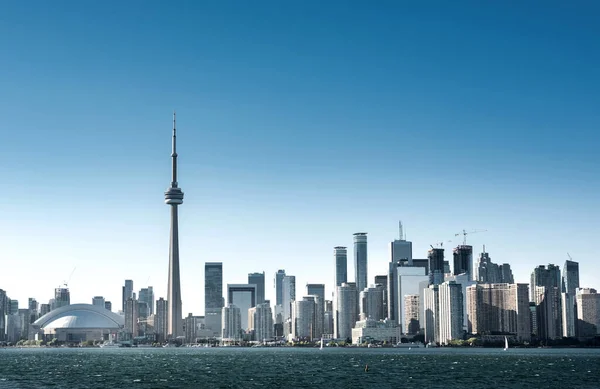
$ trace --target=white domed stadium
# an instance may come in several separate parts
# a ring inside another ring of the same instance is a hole
[[[62,342],[78,342],[90,340],[102,340],[107,338],[110,333],[115,334],[124,327],[124,318],[121,316],[108,310],[103,307],[86,304],[74,304],[65,306],[55,309],[41,317],[32,324],[32,332],[37,334],[38,339],[42,336],[48,340],[54,338]]]

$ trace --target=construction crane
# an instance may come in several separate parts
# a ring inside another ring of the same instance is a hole
[[[485,232],[488,230],[476,230],[468,232],[467,231],[463,229],[461,232],[455,234],[455,236],[458,236],[463,235],[463,245],[466,245],[466,239],[467,235],[476,233]]]
[[[449,240],[449,241],[436,242],[435,245],[435,247],[443,248],[444,243],[449,243],[453,242]],[[432,245],[430,245],[433,250],[434,246]]]
[[[567,251],[567,254],[569,258],[570,261],[573,261],[573,259],[569,253]]]
[[[68,280],[63,282],[65,288],[68,288],[68,284],[70,281],[74,272],[76,269],[76,267],[74,267],[74,268],[70,274],[69,278],[68,279]]]

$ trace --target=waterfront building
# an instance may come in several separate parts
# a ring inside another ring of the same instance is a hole
[[[335,337],[341,339],[352,338],[352,329],[356,322],[356,300],[357,298],[356,287],[354,283],[344,283],[336,288],[336,296],[337,300],[336,305],[336,311],[334,317]]]
[[[6,338],[5,336],[6,341],[10,343],[15,344],[21,339],[23,322],[23,318],[17,313],[15,314],[10,314],[6,316]]]
[[[429,274],[429,259],[412,259],[412,265],[409,265],[408,259],[401,259],[388,263],[387,290],[387,319],[394,320],[399,324],[401,324],[403,308],[403,300],[397,300],[398,292],[398,269],[403,268],[420,268],[423,270],[416,270],[420,273]]]
[[[374,283],[376,287],[381,287],[383,291],[383,298],[382,311],[380,317],[383,319],[387,317],[388,315],[388,302],[387,304],[388,296],[388,276],[386,275],[376,275],[374,279]]]
[[[273,338],[273,330],[274,328],[272,312],[268,299],[266,303],[259,304],[255,307],[250,309],[249,317],[250,321],[250,329],[254,331],[256,341],[262,342]]]
[[[420,295],[422,289],[426,288],[431,278],[425,274],[425,268],[421,267],[414,267],[402,266],[396,268],[397,278],[396,287],[397,291],[396,300],[399,304],[397,312],[398,312],[398,318],[397,322],[400,327],[402,327],[402,333],[406,333],[405,322],[406,324],[405,309],[405,295]]]
[[[488,283],[492,284],[497,283],[501,283],[514,284],[514,279],[513,274],[509,264],[502,264],[500,265],[492,262],[489,253],[485,252],[485,245],[483,251],[479,257],[477,266],[475,269],[475,280],[481,283]]]
[[[168,302],[161,297],[156,302],[156,314],[154,320],[154,332],[158,341],[161,342],[165,341],[167,339],[168,323]]]
[[[6,290],[0,289],[0,341],[6,341],[6,317],[8,314],[8,303],[9,299],[6,294]]]
[[[380,285],[371,285],[371,287],[365,288],[359,295],[359,314],[360,320],[365,320],[369,318],[376,321],[382,320],[386,317],[383,316],[383,308],[384,288]]]
[[[314,300],[303,298],[305,299],[295,301],[292,306],[292,329],[291,334],[294,339],[312,339],[313,337],[312,329],[314,325],[314,317],[315,305]]]
[[[334,312],[331,310],[324,312],[324,318],[323,337],[326,338],[334,338]]]
[[[280,268],[275,275],[275,282],[276,302],[275,300],[276,305],[283,305],[283,279],[286,275],[285,270],[281,269]]]
[[[469,274],[469,278],[470,280],[474,279],[473,264],[473,250],[472,246],[468,245],[460,245],[453,249],[453,274],[457,275],[465,273]]]
[[[222,309],[224,305],[223,292],[223,266],[222,262],[205,262],[205,302],[204,306],[205,310],[205,324],[206,328],[213,331],[213,336],[219,337],[222,333],[221,324],[222,326]]]
[[[179,237],[178,230],[178,206],[183,204],[184,194],[178,186],[177,171],[176,130],[176,121],[175,112],[173,114],[172,154],[171,152],[172,164],[172,178],[170,186],[165,193],[165,203],[170,206],[171,210],[170,233],[169,256],[168,288],[167,295],[168,310],[167,325],[167,335],[171,338],[176,338],[183,335],[183,318],[180,279]]]
[[[104,297],[100,296],[94,296],[92,299],[92,305],[96,306],[105,307],[105,301]]]
[[[406,334],[411,335],[417,334],[420,330],[420,296],[416,294],[412,295],[404,295],[404,305],[405,309],[404,316],[404,327]]]
[[[139,308],[138,300],[131,298],[127,300],[125,310],[125,325],[124,330],[131,338],[139,336],[138,335]]]
[[[289,319],[291,320],[291,316],[292,304],[296,299],[296,282],[295,276],[289,275],[283,276],[282,285],[282,294],[283,304],[282,302],[283,310],[283,320],[284,322]]]
[[[467,308],[467,287],[478,284],[478,282],[471,279],[468,273],[463,273],[458,275],[450,275],[445,277],[445,281],[453,281],[461,285],[463,294],[463,331],[468,332],[469,330],[469,323],[470,321],[469,312]]]
[[[368,285],[367,264],[367,233],[361,233],[354,233],[354,257],[355,279],[357,291],[361,291],[365,289]]]
[[[577,317],[576,296],[576,292],[579,287],[579,263],[571,260],[566,260],[562,270],[562,278],[561,282],[562,292],[562,306],[563,328],[563,336],[568,337],[575,337],[577,334]]]
[[[256,304],[263,304],[265,301],[265,272],[260,273],[257,272],[253,273],[248,273],[248,284],[252,284],[256,285]]]
[[[467,310],[470,324],[469,333],[480,334],[496,332],[515,334],[520,341],[529,341],[531,337],[531,313],[528,298],[528,284],[478,284],[467,287]]]
[[[578,325],[578,336],[581,338],[588,338],[600,335],[600,294],[597,293],[596,289],[588,288],[582,288],[577,290],[576,294]]]
[[[536,302],[536,286],[542,286],[548,288],[559,288],[559,294],[562,290],[561,273],[559,267],[553,264],[549,264],[546,268],[543,264],[535,268],[531,274],[530,281],[530,301]]]
[[[463,335],[463,294],[461,285],[453,281],[447,281],[439,285],[439,320],[440,344],[449,344],[451,340],[462,339]]]
[[[228,304],[227,306],[223,308],[222,323],[222,339],[229,341],[233,340],[234,341],[242,339],[242,330],[241,317],[242,319],[240,308],[232,304]],[[246,309],[246,313],[248,312]]]
[[[395,345],[401,340],[400,326],[399,328],[394,321],[387,320],[377,321],[370,319],[365,319],[357,322],[355,326],[352,330],[352,334],[351,338],[353,344],[360,344],[364,342],[372,342],[370,341],[385,342]]]
[[[425,343],[439,343],[440,339],[440,330],[439,325],[440,321],[439,314],[439,285],[430,285],[423,290],[424,320],[423,319]]]
[[[124,285],[122,288],[122,312],[125,312],[127,300],[134,297],[133,294],[133,280],[125,280]]]
[[[535,298],[537,319],[537,336],[541,339],[559,339],[563,337],[562,321],[562,301],[560,289],[559,287],[555,287],[536,286],[534,298]]]
[[[324,320],[324,311],[325,307],[324,304],[324,300],[318,295],[309,295],[302,298],[305,300],[311,301],[314,305],[314,311],[313,323],[311,331],[311,335],[313,339],[318,339],[323,336]]]
[[[347,247],[341,246],[335,246],[334,249],[335,273],[334,288],[343,284],[347,282]]]
[[[256,305],[256,285],[252,284],[227,284],[228,300],[228,305],[234,305],[240,311],[241,317],[241,327],[245,332],[248,328],[248,310]]]
[[[41,317],[50,312],[50,305],[48,304],[40,304],[40,317]]]

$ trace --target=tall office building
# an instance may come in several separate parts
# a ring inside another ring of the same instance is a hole
[[[401,328],[402,333],[406,333],[405,322],[406,324],[405,311],[405,295],[421,295],[421,289],[426,288],[430,277],[425,274],[425,268],[421,267],[407,267],[402,266],[397,268],[396,294],[395,298],[398,304],[397,309],[398,314],[397,323]]]
[[[336,306],[336,312],[334,316],[335,336],[336,338],[343,339],[352,338],[352,329],[356,322],[357,293],[355,283],[344,283],[337,287],[336,294],[337,301]]]
[[[467,287],[467,312],[469,316],[470,326],[469,332],[481,334],[492,332],[501,332],[515,334],[520,341],[529,341],[531,337],[531,313],[528,298],[528,284],[504,284],[477,284]]]
[[[485,252],[485,245],[484,250],[480,254],[477,265],[475,269],[475,280],[481,283],[505,283],[510,284],[514,283],[514,279],[512,271],[509,264],[502,264],[500,265],[492,262],[489,253]]]
[[[127,300],[131,298],[133,298],[133,281],[131,280],[125,280],[125,284],[122,288],[122,311],[125,312],[126,304]]]
[[[233,305],[239,309],[241,316],[241,328],[245,331],[249,329],[248,310],[251,308],[256,306],[256,285],[252,284],[227,284],[228,302],[229,305]]]
[[[269,340],[273,338],[273,331],[274,325],[272,312],[269,301],[259,304],[255,308],[251,308],[252,313],[248,315],[250,315],[251,327],[254,331],[256,341],[262,342]]]
[[[562,309],[563,331],[563,336],[568,337],[575,337],[577,333],[577,324],[576,290],[579,288],[579,265],[577,261],[566,260],[562,272]]]
[[[335,271],[335,281],[334,288],[341,285],[343,283],[347,282],[347,247],[341,246],[334,247]]]
[[[125,322],[124,331],[132,338],[138,336],[138,331],[139,309],[138,300],[131,298],[126,301],[125,311]]]
[[[420,312],[420,296],[416,294],[414,295],[404,295],[404,304],[405,310],[404,314],[405,322],[403,327],[408,335],[413,335],[417,334],[420,330],[421,323]]]
[[[105,306],[105,301],[104,297],[100,296],[94,296],[92,299],[92,305],[97,306],[104,308]]]
[[[45,315],[46,314],[50,312],[50,304],[40,304],[40,317]]]
[[[14,315],[18,314],[19,306],[18,300],[12,299],[8,299],[8,314],[10,315]],[[51,299],[53,306],[55,305],[54,300],[55,299]]]
[[[354,253],[355,275],[355,280],[357,287],[357,291],[361,291],[365,289],[368,285],[367,264],[367,233],[354,233]]]
[[[456,339],[462,339],[463,333],[463,295],[461,285],[453,281],[449,281],[439,285],[439,314],[440,342],[443,344],[449,344],[450,341]]]
[[[307,284],[306,287],[306,294],[309,295],[316,295],[320,297],[324,302],[325,298],[325,285],[323,284]]]
[[[577,290],[576,297],[578,324],[578,336],[581,338],[588,338],[600,335],[600,296],[595,289],[589,288],[582,288]]]
[[[399,226],[400,234],[399,238],[389,243],[390,253],[390,262],[406,261],[407,266],[413,266],[412,242],[407,241],[403,231],[403,227],[401,222],[399,222]]]
[[[184,194],[178,186],[177,172],[176,131],[176,118],[174,112],[173,117],[172,152],[171,154],[172,162],[172,180],[170,186],[165,193],[165,203],[170,206],[171,210],[169,257],[168,286],[167,296],[168,308],[168,328],[167,332],[169,337],[175,338],[179,336],[183,336],[183,319],[180,280],[179,238],[178,229],[178,206],[183,203]]]
[[[70,305],[70,293],[68,288],[66,287],[63,288],[61,287],[57,288],[55,288],[55,294],[54,301],[52,309],[56,309],[65,306]]]
[[[315,309],[315,301],[309,298],[303,298],[305,299],[295,301],[292,306],[292,334],[295,339],[307,339],[311,340],[313,338],[313,334],[312,330],[315,324],[314,321],[315,317],[314,313]]]
[[[275,283],[276,301],[276,305],[282,305],[283,303],[283,279],[285,276],[285,270],[281,269],[280,268],[275,275]]]
[[[240,308],[232,304],[228,304],[227,306],[223,308],[222,323],[222,336],[223,340],[240,340],[242,337],[242,326],[241,321],[242,317]],[[248,316],[247,309],[245,316]]]
[[[314,306],[313,324],[311,330],[311,335],[313,339],[319,339],[323,336],[324,332],[325,322],[324,324],[325,316],[325,300],[318,295],[308,295],[303,297],[303,300],[311,301]]]
[[[535,268],[531,274],[530,281],[530,301],[536,302],[535,290],[536,291],[535,287],[542,286],[548,288],[558,288],[560,293],[562,290],[561,273],[559,267],[553,264],[549,264],[546,268],[543,264]]]
[[[154,308],[155,302],[154,304],[155,299],[154,295],[153,288],[152,286],[147,286],[149,287],[140,289],[138,298],[140,302],[146,303],[147,307],[147,314],[148,316],[154,314]]]
[[[222,332],[222,308],[224,307],[223,290],[223,266],[222,262],[205,262],[205,324],[206,328],[212,331],[214,336],[221,336]]]
[[[444,282],[444,248],[433,248],[428,251],[429,273],[429,283],[431,284],[438,285]]]
[[[0,289],[0,341],[6,341],[6,317],[8,314],[8,302],[9,300],[4,290]]]
[[[535,286],[535,297],[537,320],[537,334],[539,339],[558,339],[563,337],[562,321],[562,299],[561,292],[559,287],[555,287]]]
[[[283,322],[284,322],[292,317],[291,312],[292,308],[292,304],[296,299],[296,282],[295,276],[287,275],[283,277],[282,286],[282,296],[283,304],[282,302],[283,312]]]
[[[470,321],[469,312],[467,308],[467,287],[478,284],[478,282],[471,279],[468,273],[463,273],[458,275],[446,275],[445,281],[453,281],[461,285],[463,294],[463,331],[468,332],[469,330],[469,323]]]
[[[453,249],[453,274],[458,275],[464,273],[469,274],[469,279],[474,279],[473,264],[473,250],[472,246],[466,245],[460,245]]]
[[[154,331],[157,337],[157,341],[162,342],[167,339],[168,321],[168,302],[161,297],[156,302],[156,312],[154,320]]]
[[[399,325],[401,325],[401,313],[400,308],[404,309],[403,307],[403,303],[397,299],[398,291],[398,287],[397,283],[398,277],[398,270],[402,268],[419,268],[423,269],[418,273],[423,272],[427,275],[429,271],[428,259],[412,259],[412,265],[408,265],[408,260],[402,259],[403,260],[391,261],[388,265],[387,288],[387,318],[395,321]]]
[[[383,290],[383,304],[382,308],[383,310],[381,315],[382,319],[387,317],[388,313],[388,276],[386,275],[376,275],[374,279],[374,283],[377,288],[378,284]]]
[[[252,284],[256,285],[256,304],[263,304],[265,301],[265,272],[260,273],[256,272],[254,273],[248,273],[248,284]]]
[[[359,293],[359,320],[371,319],[377,321],[384,319],[383,312],[383,306],[384,288],[380,285],[373,285],[370,287],[366,288]]]
[[[423,324],[425,332],[425,343],[437,343],[440,341],[439,314],[439,285],[429,285],[423,292],[423,297],[424,313]]]

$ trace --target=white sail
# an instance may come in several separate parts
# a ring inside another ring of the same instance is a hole
[[[507,350],[509,347],[508,341],[506,335],[505,338],[505,346],[504,350]]]

